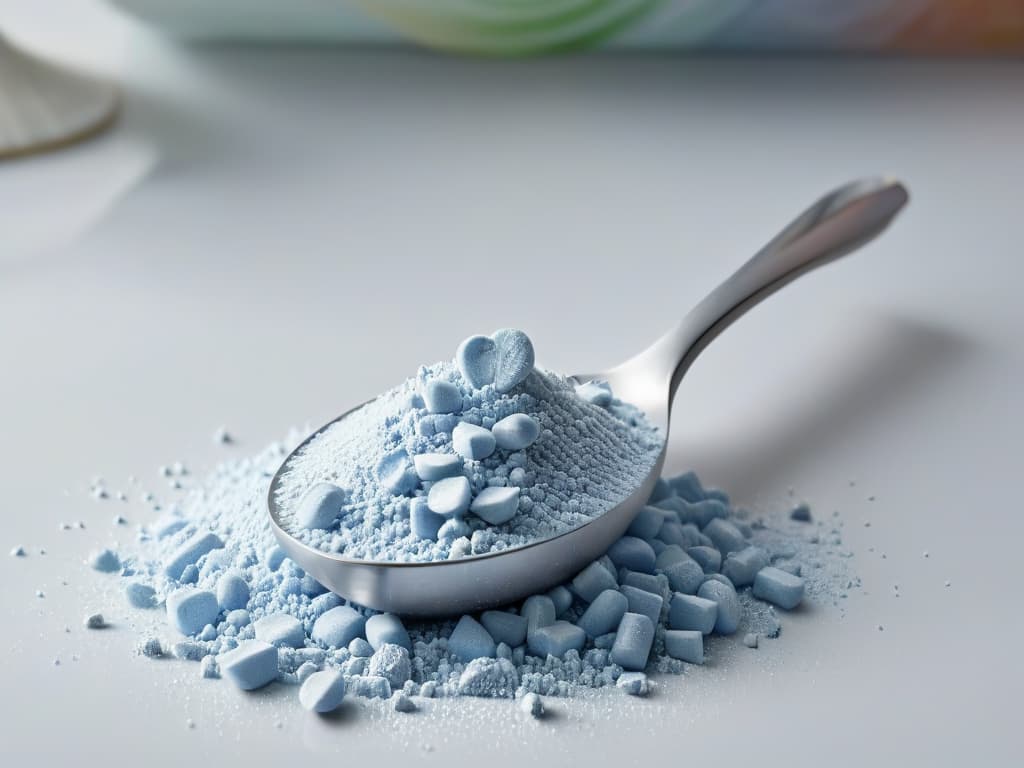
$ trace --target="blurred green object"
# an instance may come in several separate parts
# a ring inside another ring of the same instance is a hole
[[[596,49],[751,51],[901,51],[932,53],[1024,53],[1024,0],[730,0],[110,0],[122,8],[182,36],[193,38],[366,43],[410,42],[442,50],[487,56],[518,56]]]

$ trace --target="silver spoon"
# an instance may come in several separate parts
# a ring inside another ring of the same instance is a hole
[[[849,253],[882,232],[909,199],[904,185],[891,179],[871,178],[850,183],[821,198],[685,316],[681,323],[636,356],[604,373],[575,376],[578,383],[600,378],[609,382],[616,396],[641,408],[666,441],[651,471],[639,487],[604,514],[572,530],[513,549],[452,560],[416,563],[381,562],[348,558],[308,546],[284,530],[275,497],[281,477],[292,457],[330,424],[305,440],[283,463],[271,482],[268,499],[271,527],[287,556],[329,589],[359,605],[408,616],[440,616],[467,613],[507,604],[565,582],[605,552],[626,530],[651,493],[664,465],[672,401],[681,379],[696,357],[715,337],[752,306],[806,272]]]

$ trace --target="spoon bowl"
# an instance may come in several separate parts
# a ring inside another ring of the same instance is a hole
[[[608,549],[625,531],[650,496],[664,466],[672,401],[683,375],[702,350],[732,322],[764,298],[811,269],[834,260],[859,247],[883,231],[908,200],[907,190],[897,181],[871,177],[842,186],[810,207],[684,317],[683,321],[636,356],[605,372],[572,377],[579,383],[605,379],[617,397],[640,408],[661,434],[662,447],[647,476],[635,489],[606,512],[573,529],[511,549],[445,561],[397,562],[354,559],[308,546],[285,529],[276,499],[281,479],[293,457],[330,426],[362,407],[346,412],[304,440],[284,461],[269,485],[268,504],[271,527],[286,555],[327,588],[361,606],[413,617],[458,615],[504,605],[566,582]]]

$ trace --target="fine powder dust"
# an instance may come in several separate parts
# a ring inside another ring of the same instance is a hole
[[[140,636],[139,653],[152,657],[169,655],[196,663],[196,675],[219,678],[222,655],[257,638],[262,618],[292,616],[301,628],[299,642],[278,644],[276,681],[297,686],[317,670],[336,670],[344,676],[349,696],[395,699],[395,713],[433,698],[467,696],[522,697],[529,693],[571,697],[590,689],[619,685],[629,693],[644,695],[648,687],[644,672],[628,672],[610,657],[615,634],[588,639],[583,647],[556,656],[533,653],[526,642],[514,648],[499,642],[491,656],[465,661],[448,648],[456,621],[408,621],[409,652],[387,644],[374,650],[362,635],[339,647],[321,645],[311,637],[317,619],[346,601],[327,591],[280,551],[269,527],[264,505],[272,475],[301,438],[297,433],[251,457],[224,462],[174,506],[141,526],[137,551],[118,553],[125,599],[138,614],[160,616],[169,595],[196,590],[214,593],[225,575],[239,576],[250,589],[244,610],[222,610],[212,622],[188,636],[159,621],[148,623],[167,628]],[[663,552],[668,545],[658,537],[678,540],[680,529],[686,539],[704,544],[692,523],[679,525],[676,511],[695,500],[715,505],[744,537],[743,544],[760,549],[772,564],[802,576],[808,598],[820,602],[837,602],[854,583],[847,574],[847,564],[838,537],[807,536],[815,527],[786,520],[772,524],[732,508],[723,492],[703,489],[693,473],[659,483],[657,507],[665,514],[666,526],[646,540],[651,548]],[[727,636],[706,636],[706,652],[715,655],[716,644],[764,641],[779,635],[784,612],[753,596],[748,587],[739,589],[740,622]],[[670,583],[671,568],[655,568],[649,588],[661,602],[645,672],[678,674],[693,666],[669,655],[665,642],[674,591]],[[223,543],[185,566],[178,577],[169,575],[166,569],[187,542],[210,531]],[[571,584],[547,593],[560,604],[557,619],[563,622],[577,622],[589,606]],[[607,571],[607,579],[624,591],[635,576],[606,556],[594,564]],[[153,588],[153,595],[138,603],[139,587]],[[709,574],[704,580],[729,581],[720,574]],[[367,617],[376,612],[354,605]],[[508,612],[517,613],[520,606],[508,606]]]
[[[288,532],[311,546],[361,559],[404,561],[442,560],[451,557],[452,540],[435,541],[417,537],[410,531],[409,496],[392,494],[379,483],[375,467],[385,456],[403,448],[409,456],[427,453],[453,454],[452,430],[460,421],[488,428],[511,414],[527,414],[540,424],[540,436],[522,451],[497,451],[481,461],[466,461],[464,469],[474,496],[486,487],[519,486],[519,512],[505,524],[493,526],[470,514],[465,517],[472,555],[503,550],[568,531],[606,512],[633,492],[651,472],[665,438],[635,407],[612,397],[603,407],[581,398],[569,379],[535,368],[517,388],[503,395],[490,385],[479,389],[467,386],[453,362],[420,368],[418,374],[326,429],[288,462],[276,496]],[[349,498],[338,523],[330,529],[304,530],[294,522],[292,513],[306,491],[319,482],[331,482],[344,490]],[[448,381],[460,389],[464,405],[458,413],[429,413],[418,394],[427,381]]]
[[[199,676],[228,678],[246,691],[276,682],[302,686],[301,705],[319,712],[330,711],[346,697],[389,699],[393,713],[411,712],[432,698],[469,697],[516,698],[529,717],[541,716],[544,696],[573,697],[585,691],[614,686],[635,697],[648,694],[648,673],[678,674],[714,655],[723,641],[753,649],[780,634],[783,615],[804,600],[838,605],[854,585],[838,534],[807,536],[812,515],[806,506],[785,522],[771,522],[734,508],[725,492],[704,488],[693,472],[661,480],[625,535],[569,582],[501,609],[442,621],[403,621],[351,603],[330,592],[285,555],[272,534],[266,506],[271,480],[302,438],[294,434],[253,456],[224,462],[167,510],[145,495],[157,515],[140,525],[136,551],[99,549],[87,561],[95,571],[120,580],[127,609],[155,619],[137,644],[141,655],[197,662]],[[429,561],[504,550],[563,532],[599,516],[631,494],[652,471],[666,439],[635,407],[621,401],[601,381],[582,384],[534,367],[532,345],[521,331],[506,329],[463,341],[453,361],[420,368],[416,375],[317,435],[287,462],[275,492],[283,523],[291,533],[312,546],[359,559]],[[184,467],[161,469],[176,490]],[[429,514],[448,521],[431,528]]]

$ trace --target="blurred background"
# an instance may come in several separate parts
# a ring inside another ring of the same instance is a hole
[[[44,248],[91,222],[159,159],[164,165],[213,148],[222,114],[246,122],[247,131],[224,127],[222,138],[236,145],[270,128],[265,119],[247,120],[227,102],[246,97],[247,86],[284,89],[279,99],[304,98],[310,102],[290,116],[306,126],[353,118],[347,78],[369,89],[372,77],[387,81],[373,93],[409,90],[409,118],[424,121],[416,140],[431,137],[430,110],[458,108],[494,93],[501,95],[498,110],[473,110],[470,119],[497,122],[510,137],[543,130],[537,115],[572,112],[588,87],[622,95],[622,105],[651,93],[660,112],[685,110],[712,121],[717,102],[745,103],[759,119],[783,112],[785,100],[819,97],[832,88],[820,66],[842,78],[862,66],[872,70],[850,86],[836,79],[836,86],[891,92],[902,87],[874,73],[923,71],[918,64],[891,60],[911,56],[931,62],[988,58],[1018,59],[1024,48],[1024,2],[1013,0],[854,0],[842,3],[793,0],[331,0],[0,0],[0,119],[0,157],[18,156],[65,145],[105,130],[122,114],[121,136],[134,142],[93,148],[93,158],[76,157],[93,190],[88,201],[66,207],[60,227],[7,203],[5,255]],[[47,161],[40,161],[25,178],[25,165],[6,171],[21,186],[45,183]],[[87,168],[102,151],[118,154],[100,182]],[[429,95],[435,76],[461,96],[455,105]],[[919,87],[907,86],[908,99],[923,98],[944,79],[937,74]],[[524,87],[538,106],[528,117],[519,108]],[[298,137],[262,145],[266,156],[275,155]],[[342,127],[329,149],[355,146]],[[677,93],[683,82],[694,98],[662,97],[659,89]],[[460,62],[423,53],[430,50],[471,57]],[[250,62],[274,70],[267,77],[249,71]],[[296,88],[270,84],[290,78],[301,79]],[[285,110],[274,110],[274,119],[288,120]],[[496,148],[506,155],[516,150],[509,144]],[[979,65],[954,65],[957,74]],[[75,174],[69,159],[60,172]],[[543,63],[521,61],[547,55]],[[385,131],[401,130],[390,121]]]
[[[110,753],[160,766],[252,755],[291,759],[298,748],[369,761],[404,753],[453,765],[480,760],[481,721],[448,717],[444,745],[429,756],[419,746],[437,730],[416,719],[382,751],[378,722],[345,723],[346,735],[297,719],[290,702],[237,700],[226,688],[180,679],[175,664],[111,666],[132,655],[129,633],[64,634],[81,620],[81,561],[112,513],[87,494],[91,478],[153,477],[156,466],[183,459],[200,474],[225,455],[248,456],[293,426],[317,425],[409,376],[420,363],[447,358],[465,335],[516,325],[532,335],[541,364],[565,372],[607,368],[653,339],[817,197],[846,180],[879,172],[899,176],[912,192],[908,211],[871,247],[803,279],[725,333],[688,374],[676,402],[667,471],[691,469],[753,509],[785,509],[797,495],[824,518],[837,511],[864,587],[840,619],[825,611],[792,617],[782,642],[650,700],[652,707],[589,712],[523,738],[507,735],[494,764],[571,764],[587,753],[629,765],[653,757],[707,759],[794,765],[930,764],[1008,764],[1016,753],[1014,709],[1024,675],[1011,640],[1024,630],[1001,585],[1014,585],[1024,518],[1015,512],[1024,379],[1020,180],[1024,172],[1024,1],[1014,0],[81,0],[0,0],[0,289],[0,459],[9,543],[46,546],[49,556],[0,561],[7,666],[0,742],[47,765]],[[215,707],[220,727],[184,732],[183,722]],[[82,519],[93,537],[55,535],[59,521]],[[209,441],[221,425],[239,440],[227,449]],[[53,656],[82,656],[54,673]],[[48,588],[59,574],[72,588]]]

